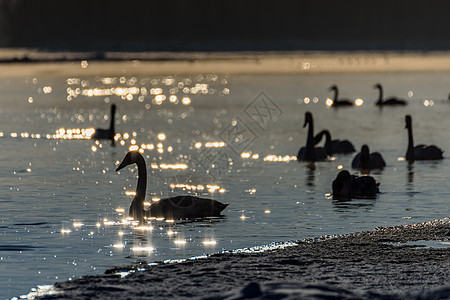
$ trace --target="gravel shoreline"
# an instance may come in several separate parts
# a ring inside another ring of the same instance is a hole
[[[299,245],[260,253],[232,253],[214,254],[205,259],[189,260],[179,263],[160,263],[153,265],[142,264],[110,269],[104,275],[84,276],[73,280],[54,284],[57,294],[39,297],[43,299],[87,299],[91,298],[112,299],[171,299],[175,298],[218,299],[272,298],[299,299],[322,299],[329,297],[340,299],[450,299],[450,247],[436,248],[397,244],[410,241],[433,240],[448,240],[450,236],[450,219],[445,219],[412,225],[377,228],[373,231],[355,233],[334,237],[321,237],[297,242]],[[118,273],[133,270],[128,276],[122,278]]]

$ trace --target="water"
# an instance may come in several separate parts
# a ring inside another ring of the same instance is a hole
[[[80,275],[102,273],[109,267],[130,264],[137,261],[156,261],[187,258],[204,254],[323,235],[369,230],[375,227],[415,223],[449,216],[449,191],[450,163],[448,159],[437,162],[417,162],[411,166],[397,158],[405,155],[407,139],[403,116],[412,114],[416,143],[433,143],[450,150],[448,134],[450,106],[446,101],[449,73],[334,73],[291,75],[231,75],[201,74],[170,76],[123,76],[118,72],[109,76],[73,77],[56,68],[55,72],[31,77],[3,76],[0,80],[0,130],[4,136],[0,140],[0,204],[0,299],[24,294],[37,285],[50,284]],[[335,201],[329,197],[331,183],[341,168],[348,169],[353,155],[338,155],[334,161],[316,163],[313,168],[304,162],[267,160],[270,154],[290,159],[305,142],[304,113],[307,109],[314,114],[316,132],[327,127],[334,138],[350,139],[358,150],[364,142],[384,156],[388,167],[372,174],[381,184],[381,194],[374,200]],[[143,149],[149,171],[148,199],[190,193],[230,203],[222,218],[187,222],[153,221],[149,227],[138,229],[124,221],[137,179],[136,168],[130,167],[117,174],[114,170],[129,149],[135,145]],[[116,130],[121,134],[114,148],[109,143],[75,138],[67,134],[67,129],[107,128],[110,102],[118,104]],[[328,109],[324,102],[330,95],[326,88],[337,83],[342,97],[365,100],[361,107]],[[382,81],[386,96],[395,95],[408,99],[408,107],[379,109],[373,106],[378,94],[372,85]],[[263,114],[255,121],[249,117],[258,112]]]

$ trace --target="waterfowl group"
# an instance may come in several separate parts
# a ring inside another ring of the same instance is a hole
[[[332,184],[333,198],[336,199],[347,200],[353,198],[374,198],[379,191],[379,186],[380,184],[376,182],[374,178],[370,176],[360,176],[352,175],[346,170],[341,170]]]
[[[147,218],[152,217],[170,219],[179,219],[196,218],[215,217],[220,216],[221,213],[228,205],[212,199],[208,199],[187,195],[172,197],[163,199],[151,204],[148,210],[144,209],[144,203],[146,195],[147,179],[147,171],[144,157],[137,151],[129,151],[126,155],[120,165],[117,167],[116,172],[131,164],[137,164],[138,170],[138,181],[136,190],[136,194],[131,204],[129,211],[129,216],[136,220],[142,222]]]

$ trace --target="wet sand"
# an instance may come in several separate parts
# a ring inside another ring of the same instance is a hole
[[[44,297],[48,299],[190,299],[233,299],[256,298],[263,299],[288,297],[284,299],[323,299],[327,297],[339,299],[450,299],[450,247],[434,248],[397,244],[409,241],[434,240],[448,240],[450,236],[450,218],[420,224],[378,228],[373,231],[357,233],[334,237],[322,237],[301,241],[295,246],[259,253],[231,253],[215,254],[203,259],[189,260],[179,263],[160,263],[151,266],[144,263],[135,265],[110,269],[104,275],[88,276],[56,284],[56,295]],[[133,270],[128,276],[122,278],[118,273]]]
[[[0,77],[18,77],[63,75],[72,76],[127,76],[150,75],[199,74],[298,74],[321,73],[364,72],[409,72],[420,71],[424,72],[445,71],[450,71],[450,52],[444,52],[313,52],[214,52],[210,53],[200,52],[172,53],[168,52],[130,53],[101,53],[45,52],[26,49],[0,49]]]

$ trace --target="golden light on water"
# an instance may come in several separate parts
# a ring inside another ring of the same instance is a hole
[[[123,248],[126,246],[124,244],[120,243],[116,244],[114,244],[113,247],[116,248]]]
[[[116,212],[120,213],[124,213],[125,211],[125,209],[123,208],[118,208],[117,207]]]
[[[63,234],[70,233],[73,232],[69,229],[62,229],[61,232]]]
[[[136,230],[145,231],[152,231],[153,229],[153,227],[151,226],[139,226],[135,227]]]
[[[427,99],[423,101],[423,105],[426,107],[430,107],[434,105],[434,101],[433,100],[429,100]]]
[[[205,147],[208,148],[216,148],[225,147],[226,145],[226,143],[224,142],[207,142],[206,144],[205,142]]]
[[[329,98],[327,98],[325,102],[328,107],[331,107],[333,104],[333,100]]]
[[[154,251],[154,248],[150,246],[138,246],[131,248],[132,251],[139,252],[150,252]]]
[[[264,213],[269,214],[271,213],[271,211],[267,209],[267,210],[264,211]]]
[[[125,195],[130,196],[135,196],[136,194],[136,192],[134,191],[125,191]]]
[[[206,246],[210,246],[215,245],[218,243],[214,240],[207,240],[203,241],[203,244]]]
[[[174,240],[174,243],[178,245],[185,245],[187,243],[186,240]]]
[[[297,160],[297,157],[295,156],[290,156],[288,155],[284,156],[272,155],[268,155],[262,159],[264,160],[262,161],[277,162],[287,162]]]
[[[191,99],[189,97],[186,97],[182,98],[182,103],[185,105],[189,105],[191,103]]]
[[[166,135],[163,133],[159,133],[157,136],[158,139],[161,140],[165,140],[166,139]]]
[[[364,103],[363,99],[358,98],[358,99],[355,100],[355,105],[358,106],[358,107],[363,105]]]
[[[161,164],[158,166],[162,169],[179,169],[183,170],[188,168],[189,167],[185,164],[163,164],[165,163]]]
[[[80,222],[74,222],[73,225],[76,229],[77,228],[84,226],[84,224]]]
[[[343,170],[343,165],[339,165],[338,167],[337,165],[337,169],[341,170],[342,168]]]
[[[406,158],[404,157],[399,157],[398,156],[397,161],[401,162],[406,161]]]

